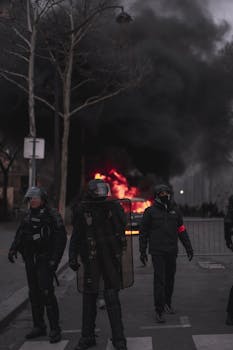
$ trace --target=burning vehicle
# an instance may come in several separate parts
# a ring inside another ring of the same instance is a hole
[[[104,175],[100,172],[95,173],[94,178],[101,178],[109,184],[110,190],[110,195],[115,198],[119,199],[123,207],[128,218],[128,222],[126,230],[126,234],[139,234],[139,228],[140,224],[144,211],[147,207],[151,205],[151,201],[144,198],[137,196],[139,195],[139,191],[137,187],[131,187],[129,186],[126,178],[115,169],[111,169],[108,174],[109,175]]]
[[[141,220],[143,215],[144,210],[151,204],[150,201],[147,200],[143,198],[138,197],[134,197],[130,199],[131,201],[131,224],[132,230],[138,230],[140,225]]]

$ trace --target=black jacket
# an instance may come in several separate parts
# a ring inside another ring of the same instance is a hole
[[[47,207],[35,210],[29,208],[21,221],[12,244],[9,250],[19,251],[22,255],[24,260],[26,260],[33,255],[40,255],[44,254],[49,260],[53,260],[58,265],[63,255],[67,240],[67,233],[61,216],[55,208],[51,208]]]
[[[76,260],[79,254],[81,257],[83,262],[87,262],[90,258],[93,259],[98,252],[98,248],[102,250],[104,246],[112,250],[113,255],[117,254],[123,249],[126,244],[125,228],[126,224],[126,218],[123,210],[119,203],[115,200],[95,201],[88,201],[88,200],[80,203],[74,214],[73,221],[73,232],[70,240],[69,253],[69,260]]]
[[[175,254],[179,253],[178,252],[178,240],[179,238],[187,251],[192,251],[191,243],[184,225],[182,216],[178,209],[174,206],[168,208],[157,200],[155,200],[154,204],[146,209],[144,212],[140,228],[139,238],[140,252],[145,253],[149,242],[149,253],[153,255],[154,254],[158,254],[161,252],[167,252]]]

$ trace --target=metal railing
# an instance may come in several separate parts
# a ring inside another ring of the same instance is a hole
[[[224,223],[223,218],[184,218],[184,223],[186,227],[194,250],[195,256],[200,255],[232,255],[232,253],[226,246],[224,235]],[[185,251],[180,241],[179,244],[179,255],[186,255]]]

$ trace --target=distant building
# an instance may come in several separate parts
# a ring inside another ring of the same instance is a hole
[[[220,169],[215,169],[215,173],[208,171],[204,170],[200,164],[190,166],[182,176],[178,176],[171,179],[171,183],[173,187],[176,202],[181,205],[195,206],[199,206],[204,203],[216,203],[219,210],[225,211],[228,201],[229,196],[233,193],[233,166],[228,165]]]

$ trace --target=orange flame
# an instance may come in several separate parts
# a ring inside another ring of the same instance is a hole
[[[137,187],[129,187],[128,183],[126,178],[115,169],[111,169],[108,174],[109,175],[104,175],[100,172],[96,172],[94,176],[95,179],[101,179],[109,183],[110,189],[111,187],[112,196],[116,197],[117,198],[130,198],[130,199],[134,198],[135,200],[132,201],[132,211],[135,212],[139,213],[143,213],[146,208],[151,205],[151,201],[149,200],[143,201],[138,200],[135,197],[139,196],[139,191]]]

